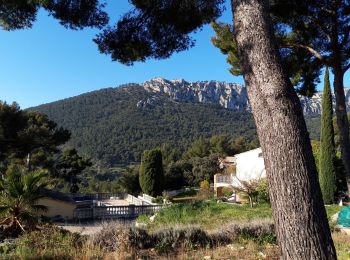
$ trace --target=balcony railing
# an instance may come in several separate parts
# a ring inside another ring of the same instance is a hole
[[[231,184],[232,182],[232,175],[227,175],[217,174],[213,177],[215,178],[215,183],[222,183]]]

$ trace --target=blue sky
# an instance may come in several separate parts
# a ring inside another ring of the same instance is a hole
[[[81,31],[68,30],[59,25],[58,21],[48,16],[44,11],[40,11],[37,20],[32,29],[9,32],[0,30],[0,49],[2,54],[0,64],[0,99],[10,103],[14,101],[18,102],[22,108],[33,106],[77,95],[82,93],[107,87],[115,87],[121,84],[133,82],[140,83],[154,77],[163,77],[169,79],[183,78],[188,81],[209,80],[216,80],[243,83],[242,77],[233,77],[228,71],[229,66],[225,60],[225,56],[211,44],[210,39],[214,34],[210,26],[206,26],[198,33],[194,37],[197,43],[195,47],[187,51],[173,55],[169,60],[150,60],[145,63],[138,63],[130,67],[111,61],[110,57],[99,53],[96,45],[92,40],[98,31],[91,29],[85,29]],[[122,14],[130,8],[127,0],[109,0],[107,10],[111,17],[111,23],[115,22]],[[221,21],[232,22],[229,6],[221,19]]]

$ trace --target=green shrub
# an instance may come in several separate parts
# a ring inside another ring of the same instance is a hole
[[[146,194],[153,196],[161,195],[163,190],[164,182],[164,176],[162,159],[162,155],[160,149],[154,149],[152,150],[148,150],[144,151],[141,161],[139,180],[142,191]]]
[[[196,196],[198,192],[198,191],[193,188],[189,188],[189,189],[182,192],[174,196],[173,198],[178,198],[185,197]]]
[[[258,185],[257,190],[258,203],[259,202],[266,203],[270,203],[269,192],[268,183],[266,178],[263,178]]]
[[[233,240],[250,240],[255,242],[259,244],[263,244],[267,243],[272,244],[276,244],[277,241],[272,220],[266,220],[260,220],[246,221],[234,222],[224,226],[218,229],[217,232],[218,233],[229,238]]]
[[[50,225],[40,227],[40,230],[26,233],[18,238],[10,251],[1,253],[3,254],[7,253],[5,259],[76,259],[83,256],[88,255],[96,259],[104,253],[98,248],[87,248],[87,238],[76,233],[71,233],[67,231]]]
[[[163,204],[163,199],[165,199],[161,196],[157,196],[156,198],[152,199],[152,203]]]

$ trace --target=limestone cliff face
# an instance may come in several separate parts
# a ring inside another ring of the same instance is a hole
[[[161,78],[156,78],[146,81],[143,85],[144,89],[148,91],[152,96],[146,100],[140,100],[137,105],[139,107],[146,107],[144,106],[159,104],[157,100],[157,94],[166,94],[171,100],[179,102],[195,102],[216,104],[228,109],[239,111],[250,111],[250,107],[247,94],[246,88],[242,85],[234,83],[229,83],[217,81],[210,81],[188,82],[182,79],[178,80],[168,80]],[[312,115],[321,114],[321,109],[322,93],[318,92],[311,98],[301,96],[300,100],[305,114]],[[345,92],[348,111],[350,111],[350,89],[346,89]],[[334,104],[336,99],[333,96]]]
[[[145,82],[143,85],[146,90],[152,93],[162,93],[168,95],[172,100],[180,102],[194,102],[218,104],[223,107],[234,110],[250,110],[246,89],[245,87],[239,84],[214,81],[188,82],[184,80],[168,80],[160,78],[156,78]]]
[[[321,114],[322,93],[323,92],[318,92],[317,94],[316,92],[312,98],[310,98],[302,96],[300,97],[301,105],[302,103],[304,113],[309,115],[316,114]],[[345,89],[345,93],[347,110],[350,111],[350,89]],[[334,93],[332,98],[333,102],[333,110],[335,107],[335,98]]]

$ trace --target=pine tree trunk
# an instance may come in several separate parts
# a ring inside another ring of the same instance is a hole
[[[300,102],[290,81],[283,71],[277,48],[275,44],[270,18],[268,14],[268,0],[231,0],[234,13],[235,36],[237,44],[241,66],[247,87],[248,94],[262,148],[265,165],[268,177],[270,196],[275,224],[276,232],[283,259],[299,259],[318,260],[323,259],[327,260],[336,259],[336,255],[329,227],[318,181],[316,167],[306,126],[303,116]]]
[[[335,107],[338,129],[339,127],[339,141],[341,150],[342,160],[345,169],[346,175],[346,180],[348,189],[348,193],[350,196],[350,145],[349,126],[349,122],[348,122],[346,106],[345,99],[344,87],[343,78],[344,76],[341,68],[334,68],[334,90],[336,101],[336,109]]]

